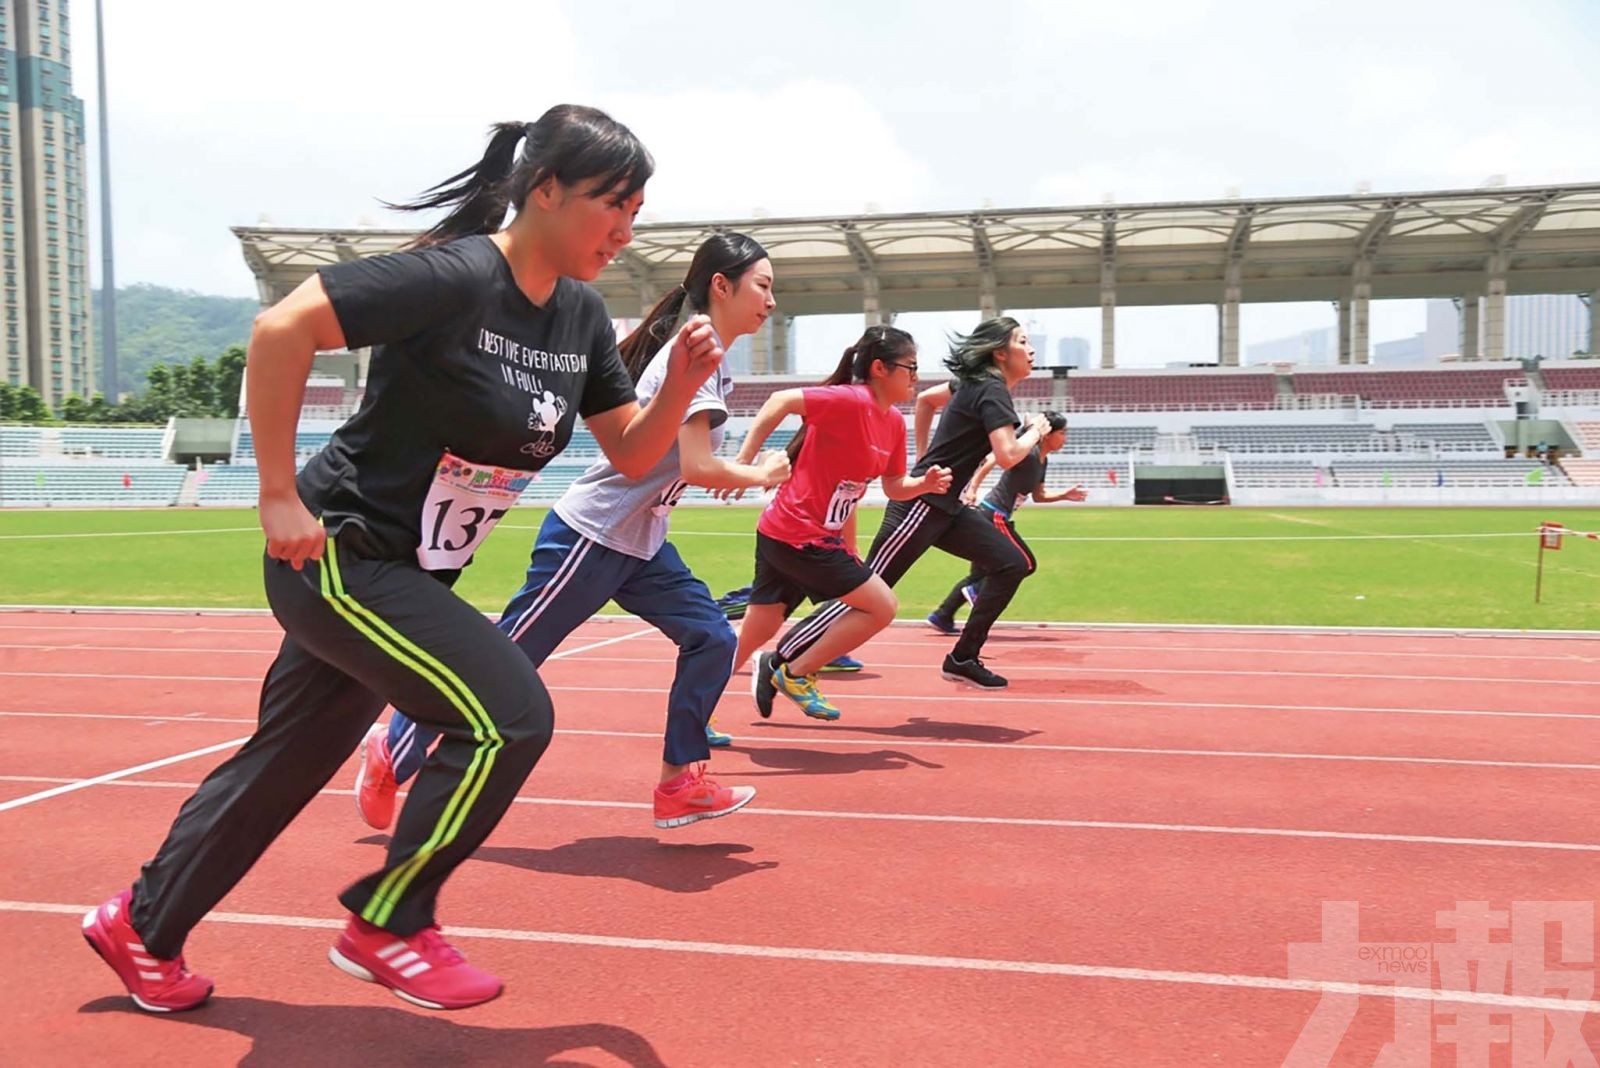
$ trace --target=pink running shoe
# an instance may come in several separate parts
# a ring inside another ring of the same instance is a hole
[[[211,979],[188,972],[182,957],[170,960],[157,958],[145,949],[140,936],[132,927],[128,917],[132,891],[124,890],[83,916],[82,933],[89,944],[121,980],[135,1004],[146,1012],[161,1013],[188,1010],[202,1005],[212,993],[214,985]]]
[[[355,784],[356,801],[359,813],[367,824],[375,829],[386,830],[393,823],[397,786],[387,740],[387,726],[380,722],[370,729],[361,747],[361,757]]]
[[[462,954],[444,939],[437,926],[426,928],[405,938],[374,926],[352,915],[336,945],[329,950],[329,959],[337,968],[355,977],[387,987],[399,997],[423,1008],[459,1010],[492,1000],[502,992],[503,984],[498,978],[468,964]]]
[[[705,765],[701,765],[691,776],[687,783],[670,792],[664,791],[661,784],[654,790],[654,807],[655,827],[665,829],[683,826],[696,821],[721,817],[736,811],[749,803],[755,796],[755,788],[748,786],[724,787],[706,775]]]

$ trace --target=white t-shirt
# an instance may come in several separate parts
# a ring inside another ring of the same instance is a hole
[[[651,559],[666,540],[671,510],[687,487],[681,478],[681,459],[676,441],[653,468],[638,479],[627,479],[604,458],[591,465],[565,492],[553,507],[559,517],[580,534],[616,551],[642,559]],[[725,360],[698,390],[686,411],[685,420],[701,412],[710,412],[710,447],[715,452],[723,440],[728,412],[726,399],[733,389],[733,378]],[[663,383],[672,340],[654,356],[635,388],[640,404],[647,404]]]

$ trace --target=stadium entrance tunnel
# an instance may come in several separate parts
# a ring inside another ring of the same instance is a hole
[[[1192,467],[1140,466],[1135,469],[1134,504],[1139,505],[1224,505],[1230,503],[1225,469],[1221,466],[1205,465]]]

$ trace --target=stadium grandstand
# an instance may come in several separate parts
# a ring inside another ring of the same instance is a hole
[[[1016,389],[1019,412],[1059,409],[1069,417],[1068,442],[1049,467],[1051,489],[1083,483],[1097,504],[1136,504],[1141,481],[1186,478],[1221,479],[1236,504],[1600,504],[1600,368],[1569,360],[1529,369],[1518,363],[1397,370],[1352,367],[1304,371],[1287,367],[1168,371],[1094,371],[1068,377],[1041,370]],[[170,462],[177,444],[174,428],[0,426],[0,507],[253,505],[256,498],[255,448],[246,419],[236,421],[225,461],[191,466]],[[329,386],[326,393],[309,392],[294,445],[301,463],[316,453],[360,401],[361,390]],[[593,438],[580,424],[568,448],[526,491],[524,504],[551,502],[601,453]],[[737,380],[723,452],[734,454],[762,403],[775,390],[807,384],[807,377],[766,375]],[[780,428],[770,443],[779,448],[793,435],[793,425]],[[686,503],[715,504],[705,492],[691,491]]]
[[[860,311],[869,324],[905,311],[1099,306],[1101,366],[1087,371],[1043,368],[1015,388],[1019,411],[1061,410],[1069,416],[1068,444],[1050,466],[1051,488],[1083,483],[1096,504],[1129,504],[1166,499],[1140,490],[1192,481],[1221,485],[1236,505],[1600,503],[1600,361],[1505,359],[1504,298],[1511,293],[1578,292],[1589,301],[1592,338],[1600,337],[1600,184],[1343,197],[1299,198],[644,225],[597,283],[618,318],[636,315],[679,277],[695,247],[714,230],[737,229],[755,235],[771,252],[779,280],[780,312],[756,338],[751,374],[736,380],[725,453],[736,451],[755,413],[773,391],[814,381],[796,373],[784,316]],[[192,448],[178,428],[0,426],[0,507],[250,505],[256,500],[255,449],[243,417],[218,447]],[[321,265],[392,250],[412,235],[406,231],[235,228],[264,303],[278,299]],[[1327,300],[1338,307],[1338,365],[1239,365],[1238,305],[1244,301]],[[1456,299],[1463,310],[1457,360],[1402,368],[1372,366],[1367,325],[1370,299],[1442,296]],[[1191,366],[1166,369],[1116,367],[1114,310],[1118,305],[1215,304],[1219,325],[1214,352],[1197,345]],[[367,352],[325,353],[308,385],[295,447],[303,463],[362,402]],[[527,489],[525,503],[552,501],[600,452],[581,426],[568,449]],[[711,503],[706,493],[690,492],[687,503]],[[786,426],[771,441],[780,446],[794,430]]]

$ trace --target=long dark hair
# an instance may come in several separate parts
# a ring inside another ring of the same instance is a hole
[[[986,377],[1000,375],[993,354],[1008,345],[1013,332],[1021,326],[1018,321],[1006,315],[983,320],[969,335],[953,334],[950,338],[950,351],[943,364],[962,383],[979,381]]]
[[[769,257],[767,251],[749,235],[733,232],[717,232],[705,240],[696,251],[682,283],[675,287],[654,306],[639,325],[619,345],[619,352],[630,375],[636,383],[655,355],[671,336],[687,304],[691,314],[708,313],[710,306],[710,288],[713,278],[720,273],[734,287],[754,264]]]
[[[819,385],[828,386],[869,382],[872,363],[882,361],[886,366],[917,350],[913,336],[904,330],[892,326],[876,325],[868,328],[857,342],[846,349],[834,371]],[[804,423],[786,447],[791,463],[798,457],[808,426]]]
[[[450,206],[450,214],[410,243],[413,249],[438,244],[469,235],[494,233],[500,228],[508,209],[521,210],[532,190],[551,177],[568,187],[593,180],[593,196],[606,196],[620,204],[642,188],[653,173],[653,158],[631,130],[596,108],[565,104],[550,108],[535,123],[496,122],[487,148],[478,162],[432,187],[412,202],[386,205],[398,211],[420,211]]]

